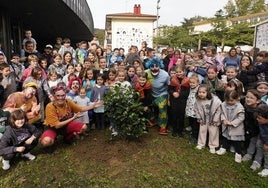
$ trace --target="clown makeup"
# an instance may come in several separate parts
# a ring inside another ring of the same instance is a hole
[[[71,88],[75,90],[78,90],[80,88],[80,84],[79,81],[76,80],[72,82]]]
[[[160,69],[158,64],[152,64],[150,67],[151,72],[153,76],[157,76],[159,73]]]
[[[36,89],[32,87],[29,87],[25,89],[25,98],[27,99],[31,99],[36,93]]]

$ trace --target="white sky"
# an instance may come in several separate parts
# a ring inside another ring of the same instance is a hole
[[[226,4],[228,0],[160,0],[159,7],[160,7],[159,12],[159,25],[180,25],[184,18],[190,18],[196,16],[213,17],[217,10],[222,9]],[[141,13],[148,14],[157,15],[157,0],[87,0],[93,16],[94,24],[95,28],[105,29],[105,20],[106,14],[120,13],[133,12],[133,8],[135,4],[141,4]]]

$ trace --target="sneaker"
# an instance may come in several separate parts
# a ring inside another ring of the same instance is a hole
[[[262,171],[257,174],[262,177],[267,177],[268,175],[268,169],[263,169]]]
[[[216,152],[215,148],[210,148],[210,152],[211,154],[215,154]]]
[[[166,129],[164,128],[160,128],[159,133],[161,135],[167,135],[168,133]]]
[[[221,148],[217,151],[215,152],[219,155],[224,155],[226,153],[226,149],[225,148]]]
[[[33,160],[37,157],[35,156],[28,152],[29,153],[23,154],[21,156],[30,160]]]
[[[192,131],[192,127],[190,126],[188,126],[184,129],[189,132]]]
[[[241,154],[235,153],[235,162],[240,163],[242,162],[242,155]]]
[[[252,159],[252,156],[249,154],[245,154],[242,158],[243,163],[244,162],[248,161]]]
[[[203,146],[199,145],[198,146],[197,144],[196,149],[201,150],[203,149]]]
[[[113,136],[117,136],[118,134],[118,132],[113,128],[112,127],[112,131],[111,135]]]
[[[253,169],[251,170],[255,171],[261,167],[260,163],[256,162],[258,161],[253,161],[252,166],[251,164],[250,169]]]
[[[3,158],[2,162],[3,166],[2,167],[3,170],[8,170],[10,167],[10,161],[8,160],[4,160]]]

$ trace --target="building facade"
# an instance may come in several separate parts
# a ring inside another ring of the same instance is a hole
[[[109,47],[113,49],[122,47],[127,51],[131,45],[140,46],[143,41],[147,42],[148,46],[153,47],[153,37],[154,23],[157,19],[157,15],[141,14],[141,5],[135,5],[133,13],[106,14],[105,35],[104,47]]]

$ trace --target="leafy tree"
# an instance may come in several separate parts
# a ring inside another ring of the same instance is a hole
[[[237,10],[237,16],[243,16],[248,14],[249,12],[248,13],[250,6],[251,8],[251,0],[235,0],[236,8],[237,6],[236,12]]]
[[[103,45],[104,43],[104,39],[105,31],[102,29],[95,29],[95,33],[98,37],[98,39],[100,43],[100,45]]]
[[[192,25],[196,22],[200,22],[200,21],[208,19],[208,18],[200,16],[196,16],[194,17],[187,19],[189,18],[182,18],[185,20],[181,22],[183,28],[187,29],[192,26],[194,26]]]
[[[251,9],[250,7],[250,11],[251,13],[255,13],[267,11],[267,9],[265,5],[265,0],[251,0],[252,4]]]
[[[236,16],[236,7],[233,1],[234,0],[228,0],[227,4],[224,6],[224,10],[226,11],[226,15],[227,19],[229,17],[231,17],[231,18]]]
[[[267,11],[265,3],[265,0],[228,0],[227,4],[224,7],[225,13],[226,11],[226,16],[227,18],[239,16],[243,16],[249,14],[250,14]]]
[[[143,135],[145,129],[148,122],[148,120],[143,117],[144,110],[142,105],[140,101],[140,97],[138,92],[134,91],[131,87],[127,86],[122,86],[118,85],[113,87],[111,91],[104,97],[106,113],[109,118],[111,119],[114,124],[115,128],[118,132],[118,136],[126,138],[132,137],[137,138]]]

